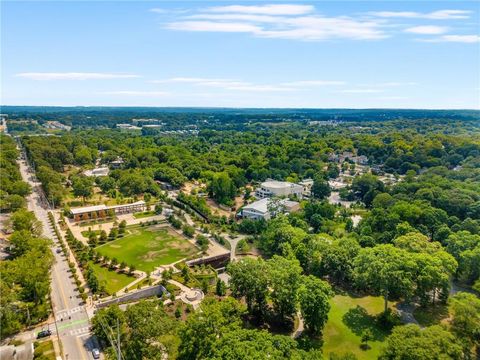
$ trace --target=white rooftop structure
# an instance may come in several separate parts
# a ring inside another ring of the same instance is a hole
[[[87,206],[87,207],[74,208],[70,210],[73,215],[77,215],[80,214],[93,212],[95,211],[106,210],[108,209],[107,206],[102,204],[102,205]]]
[[[292,195],[302,199],[302,194],[304,190],[304,187],[298,184],[282,181],[278,181],[269,179],[261,184],[259,188],[257,188],[255,193],[256,197],[261,199],[274,196],[281,197],[287,197]]]
[[[146,207],[146,202],[142,200],[132,203],[109,206],[103,205],[105,204],[84,207],[76,208],[71,209],[70,211],[73,216],[76,217],[76,220],[79,220],[80,215],[87,214],[90,216],[94,213],[98,216],[98,212],[103,211],[113,210],[117,214],[136,212],[140,211],[144,211]]]
[[[267,220],[269,219],[277,213],[290,212],[296,211],[299,207],[299,203],[285,199],[281,199],[276,201],[269,198],[264,198],[254,202],[243,207],[239,213],[240,217],[256,220],[264,219]]]
[[[92,176],[96,177],[107,176],[109,173],[109,168],[107,167],[100,167],[90,170],[85,170],[83,175],[91,177]]]

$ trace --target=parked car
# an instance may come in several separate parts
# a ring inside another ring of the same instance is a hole
[[[94,359],[100,359],[100,352],[97,348],[93,348],[95,349],[92,349],[92,355]]]
[[[37,339],[38,339],[50,336],[52,334],[51,330],[44,330],[40,331],[37,335]]]

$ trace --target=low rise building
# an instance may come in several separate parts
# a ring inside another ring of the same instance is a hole
[[[265,219],[263,220],[268,220],[278,214],[283,213],[290,213],[299,210],[300,206],[298,202],[285,199],[278,199],[264,198],[254,202],[243,207],[237,215],[245,219],[258,220]]]
[[[310,198],[311,194],[311,192],[314,182],[314,180],[310,178],[308,178],[297,183],[303,187],[303,191],[302,196],[304,198]]]
[[[109,173],[109,168],[107,167],[99,167],[91,170],[86,170],[82,173],[86,176],[93,177],[91,176],[96,177],[107,176]]]
[[[103,205],[105,204],[84,207],[76,208],[71,208],[70,213],[74,220],[76,221],[105,218],[115,214],[122,214],[136,212],[140,212],[145,211],[146,207],[146,202],[142,200],[133,203],[117,205],[109,206]]]
[[[110,168],[114,169],[118,169],[122,167],[124,163],[124,161],[122,157],[117,157],[116,160],[110,162],[109,164]]]
[[[261,183],[260,187],[256,189],[255,196],[260,199],[272,197],[286,197],[293,196],[301,199],[305,188],[301,185],[283,181],[268,180],[262,183]]]

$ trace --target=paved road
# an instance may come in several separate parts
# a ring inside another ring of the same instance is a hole
[[[69,270],[68,264],[63,254],[57,254],[55,250],[58,248],[58,242],[48,219],[48,209],[42,199],[42,191],[39,183],[34,180],[33,174],[23,159],[18,161],[22,178],[30,184],[33,190],[31,195],[27,198],[29,210],[33,211],[38,219],[42,222],[43,228],[43,235],[53,240],[52,252],[55,258],[55,263],[52,269],[51,297],[56,321],[48,325],[53,334],[52,336],[57,336],[57,330],[63,349],[63,360],[81,360],[92,359],[91,349],[97,346],[96,340],[90,333],[89,326],[89,321],[85,307],[80,297],[72,276]],[[33,331],[29,337],[34,337]]]

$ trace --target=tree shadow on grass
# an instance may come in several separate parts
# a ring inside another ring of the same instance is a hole
[[[372,336],[372,340],[377,341],[382,341],[385,339],[386,335],[385,331],[383,331],[379,324],[377,316],[371,315],[366,311],[366,309],[359,305],[354,308],[350,308],[345,314],[342,319],[343,323],[356,335],[361,337],[365,330],[370,329]]]
[[[413,315],[418,322],[421,326],[425,326],[438,325],[444,320],[449,317],[449,310],[448,305],[442,304],[437,304],[437,305],[424,308],[421,307],[414,310]]]

